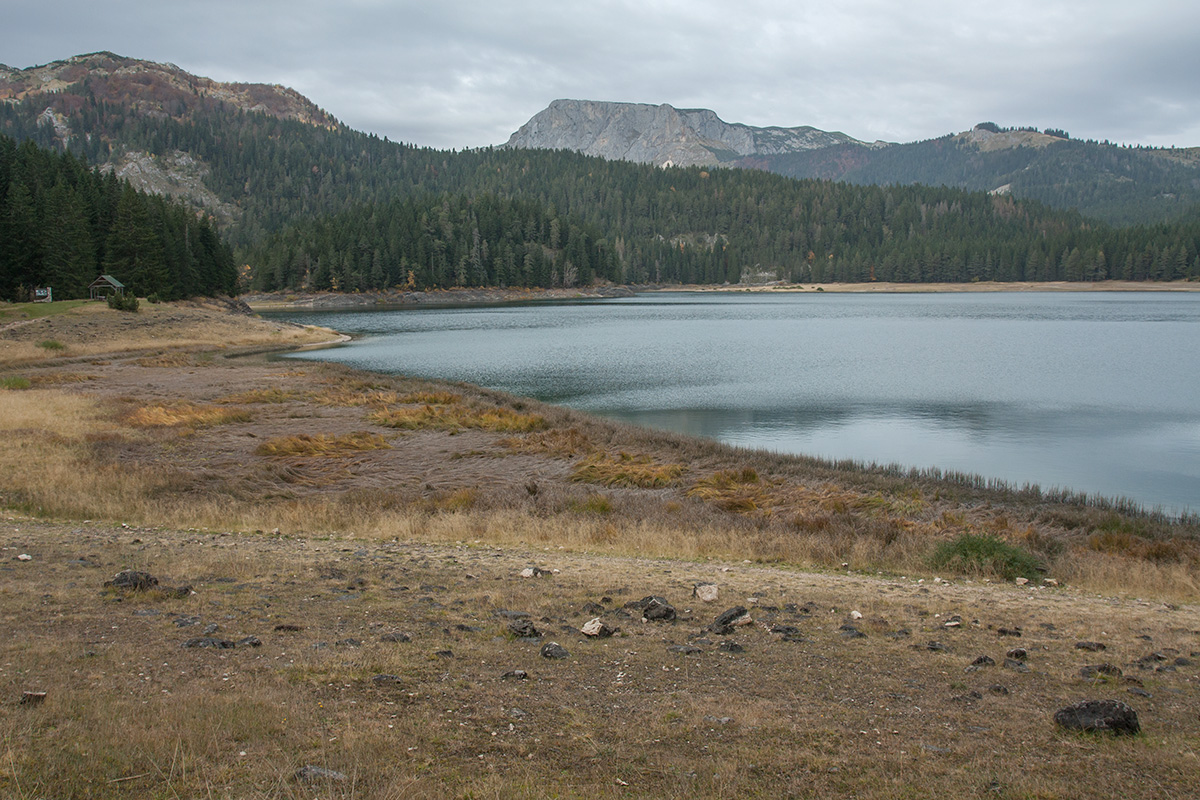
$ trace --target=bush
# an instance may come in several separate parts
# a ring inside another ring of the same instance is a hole
[[[32,383],[28,378],[21,376],[6,376],[0,379],[0,389],[22,390],[31,388]]]
[[[116,310],[136,313],[139,308],[139,300],[134,294],[113,294],[108,296],[107,303],[109,308]]]
[[[162,302],[161,298],[158,293],[152,293],[146,297],[147,302],[151,304],[158,304]]]
[[[49,351],[61,351],[65,349],[65,345],[57,340],[49,339],[38,342],[36,346]]]
[[[953,540],[939,545],[930,560],[935,568],[952,570],[961,574],[996,577],[1007,581],[1020,577],[1035,579],[1043,569],[1041,562],[1035,555],[1024,549],[1010,544],[995,536],[986,535],[962,534]]]

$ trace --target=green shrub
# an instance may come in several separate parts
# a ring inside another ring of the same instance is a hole
[[[964,533],[952,540],[939,545],[932,556],[931,563],[935,568],[952,570],[960,574],[995,577],[1008,581],[1020,577],[1036,579],[1043,568],[1041,562],[1034,554],[1022,548],[1010,544],[995,536]]]
[[[57,340],[51,339],[38,342],[37,346],[49,351],[60,351],[65,349],[65,345]]]
[[[158,293],[152,293],[146,297],[147,302],[153,304],[157,304],[162,302],[161,298]]]
[[[116,310],[137,313],[139,306],[139,300],[134,294],[113,294],[108,296],[107,301],[109,308]]]
[[[7,376],[0,379],[0,389],[20,390],[29,389],[32,384],[28,378],[21,376]]]

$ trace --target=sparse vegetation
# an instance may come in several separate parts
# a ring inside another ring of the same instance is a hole
[[[42,349],[51,352],[57,352],[65,350],[66,348],[64,344],[57,340],[51,339],[38,341],[37,346]]]
[[[203,427],[250,421],[252,417],[251,413],[244,409],[219,406],[193,404],[184,402],[172,405],[158,405],[138,407],[128,414],[130,424],[147,427]]]
[[[651,489],[672,486],[687,469],[683,464],[660,464],[648,455],[633,455],[622,451],[614,458],[604,454],[594,454],[576,466],[571,478],[576,481],[603,485]]]

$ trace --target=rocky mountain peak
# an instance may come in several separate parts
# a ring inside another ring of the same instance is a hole
[[[826,132],[810,127],[755,127],[738,123],[726,123],[713,111],[706,109],[678,109],[668,104],[659,105],[559,99],[537,114],[511,136],[505,147],[544,149],[568,149],[609,159],[679,166],[707,166],[751,156],[786,154],[844,144],[868,145],[844,134]]]
[[[0,102],[14,102],[46,95],[51,114],[60,111],[59,105],[70,105],[65,90],[84,82],[94,98],[113,104],[135,107],[138,113],[180,117],[204,104],[222,103],[234,108],[327,127],[338,125],[335,119],[294,90],[278,85],[225,83],[194,75],[173,64],[134,59],[103,51],[74,57],[20,70],[0,65]]]

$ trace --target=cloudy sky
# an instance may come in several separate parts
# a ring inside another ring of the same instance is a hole
[[[1200,4],[1192,0],[1008,0],[1004,2],[925,0],[688,0],[443,0],[437,3],[402,0],[0,0],[0,63],[23,68],[98,50],[178,65],[193,73],[219,80],[284,84],[296,89],[352,127],[420,145],[455,149],[499,143],[555,98],[640,102],[712,109],[726,121],[760,125],[810,125],[867,140],[914,141],[966,129],[980,121],[1065,129],[1076,137],[1155,145],[1200,146]]]

